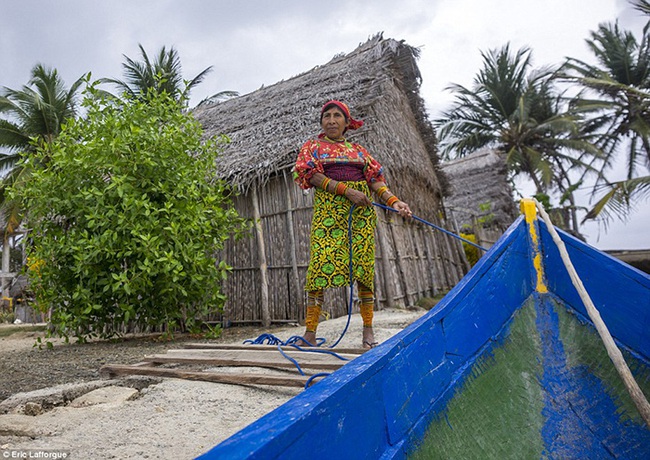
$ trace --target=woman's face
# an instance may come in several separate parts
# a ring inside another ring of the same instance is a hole
[[[326,135],[331,139],[341,139],[349,123],[346,119],[344,113],[337,107],[331,107],[322,114],[321,124],[322,128]]]

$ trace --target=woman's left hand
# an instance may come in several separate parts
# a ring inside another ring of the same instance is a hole
[[[346,188],[345,195],[347,199],[357,206],[361,206],[363,207],[372,205],[372,203],[368,197],[363,192],[350,188]]]
[[[408,204],[402,201],[397,201],[397,202],[393,204],[393,209],[394,209],[403,217],[412,217],[412,213]]]

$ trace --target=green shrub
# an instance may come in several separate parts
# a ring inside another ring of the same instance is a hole
[[[91,336],[110,337],[119,335],[125,324],[174,330],[199,330],[201,319],[223,306],[224,297],[219,289],[230,268],[216,257],[225,240],[243,229],[243,221],[232,208],[227,187],[213,176],[221,139],[203,140],[201,125],[175,101],[166,95],[151,94],[148,99],[124,102],[103,100],[91,86],[85,97],[86,117],[66,123],[57,138],[23,161],[32,170],[29,180],[12,192],[24,201],[30,229],[29,274],[39,310],[52,312],[51,321],[56,333],[65,337],[72,335],[82,341]]]

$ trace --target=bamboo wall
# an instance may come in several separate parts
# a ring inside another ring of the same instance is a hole
[[[252,187],[249,193],[235,198],[234,204],[241,216],[255,221],[248,238],[227,242],[221,257],[234,268],[222,287],[227,299],[222,320],[227,324],[304,322],[305,295],[304,284],[309,258],[309,236],[312,212],[312,193],[305,193],[291,180],[290,170],[286,169],[262,186]],[[416,221],[407,222],[392,212],[377,209],[379,219],[376,237],[376,308],[413,306],[418,299],[451,289],[462,277],[468,269],[461,244],[456,240]],[[347,314],[349,302],[349,288],[326,290],[324,311],[334,318]],[[354,302],[353,311],[358,313],[358,304]],[[444,228],[445,223],[431,222]]]

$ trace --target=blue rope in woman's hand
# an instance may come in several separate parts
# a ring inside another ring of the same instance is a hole
[[[489,250],[485,248],[456,234],[429,222],[414,215],[410,216],[415,220],[420,222],[444,233],[460,240],[485,252]],[[388,206],[379,203],[373,202],[372,204],[377,207],[390,211],[398,213],[398,211]]]

